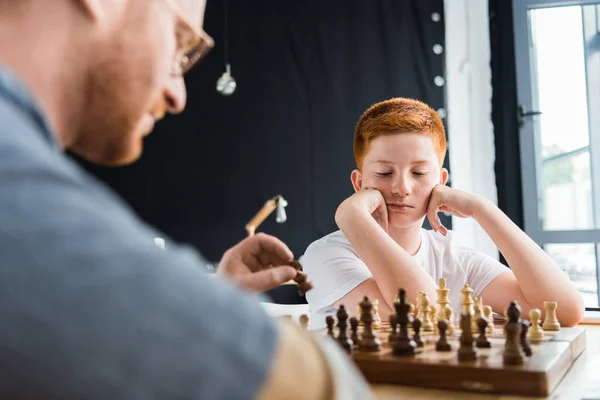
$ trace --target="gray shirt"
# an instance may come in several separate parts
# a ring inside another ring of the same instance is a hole
[[[65,156],[56,144],[44,117],[32,96],[12,74],[0,68],[0,398],[123,399],[245,399],[254,397],[266,376],[275,351],[276,328],[257,300],[241,293],[221,280],[210,277],[203,268],[205,262],[190,248],[170,244],[165,251],[157,249],[152,240],[158,233],[138,219],[118,197]]]

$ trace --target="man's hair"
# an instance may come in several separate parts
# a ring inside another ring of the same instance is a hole
[[[371,141],[378,137],[383,135],[409,133],[417,133],[431,137],[441,166],[444,161],[446,150],[446,141],[444,125],[438,113],[426,104],[417,100],[405,98],[394,98],[376,104],[367,109],[357,122],[355,129],[354,144],[353,143],[355,161],[358,169],[361,169],[364,158],[368,151]]]

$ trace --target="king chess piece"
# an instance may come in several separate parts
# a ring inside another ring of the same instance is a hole
[[[409,311],[411,304],[406,299],[406,291],[403,289],[399,289],[399,302],[394,304],[397,322],[400,327],[398,338],[393,344],[393,349],[392,351],[393,355],[403,356],[414,355],[416,351],[416,343],[412,338],[408,330],[408,325],[413,322],[413,318]]]
[[[472,361],[476,360],[477,354],[474,345],[474,340],[471,329],[471,313],[461,314],[460,326],[462,330],[460,338],[460,345],[458,353],[458,361]]]
[[[381,342],[373,333],[372,327],[373,321],[372,304],[366,295],[363,300],[360,304],[361,313],[360,317],[364,325],[361,341],[359,343],[359,350],[365,352],[378,352],[381,348]]]
[[[521,332],[522,327],[520,321],[520,317],[521,311],[520,307],[516,301],[512,301],[506,311],[507,321],[504,328],[506,339],[503,355],[503,361],[504,365],[522,365],[524,362],[524,358],[519,341],[519,337]]]
[[[346,333],[347,329],[348,321],[348,315],[344,305],[340,305],[340,307],[337,313],[337,318],[338,322],[337,327],[339,328],[339,332],[338,336],[336,340],[344,350],[348,353],[352,353],[353,345],[352,340],[348,338]]]

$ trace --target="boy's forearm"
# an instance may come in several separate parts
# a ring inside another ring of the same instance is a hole
[[[561,313],[567,320],[573,317],[573,313],[577,315],[583,310],[583,304],[581,296],[576,288],[560,269],[553,259],[518,227],[497,207],[492,203],[484,199],[480,199],[473,217],[487,233],[496,245],[507,261],[519,284],[523,295],[532,307],[543,309],[543,301],[556,301],[560,303],[557,312],[561,320]]]
[[[336,214],[336,221],[339,227],[371,272],[387,304],[393,310],[394,296],[402,286],[407,292],[407,298],[413,303],[419,291],[424,290],[434,303],[437,298],[436,285],[432,278],[421,268],[415,263],[411,256],[386,233],[369,213],[364,210],[347,207],[341,205]]]

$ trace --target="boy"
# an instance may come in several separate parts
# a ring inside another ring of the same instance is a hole
[[[543,308],[543,301],[558,301],[557,316],[562,326],[573,326],[583,318],[584,308],[581,295],[553,260],[492,203],[480,197],[445,186],[449,172],[442,167],[446,150],[444,127],[438,114],[424,103],[412,99],[396,98],[373,105],[363,114],[356,125],[354,141],[354,154],[357,168],[350,174],[355,193],[340,204],[334,217],[340,230],[311,243],[304,256],[304,269],[314,282],[314,289],[306,294],[314,321],[321,322],[326,311],[343,303],[353,313],[364,296],[378,300],[380,316],[385,320],[393,310],[394,296],[401,287],[406,289],[408,298],[413,304],[420,290],[425,291],[433,305],[437,299],[437,283],[442,276],[447,280],[454,317],[460,316],[460,291],[466,282],[473,289],[472,298],[483,296],[484,304],[490,305],[495,312],[502,313],[511,300],[518,300],[525,318],[531,308]],[[441,224],[437,212],[448,212],[458,217],[473,217],[488,234],[509,263],[510,269],[485,254],[458,245],[453,234]],[[433,231],[421,229],[425,216],[430,221]]]

